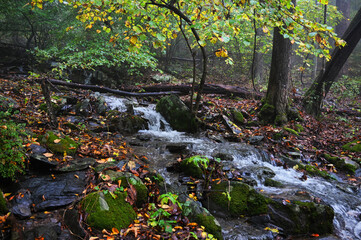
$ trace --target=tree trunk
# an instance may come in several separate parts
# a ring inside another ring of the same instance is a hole
[[[359,41],[361,37],[361,8],[360,8],[342,37],[347,43],[345,47],[341,48],[337,48],[333,51],[331,60],[326,64],[325,71],[320,73],[306,93],[303,102],[304,107],[307,113],[317,116],[321,114],[321,106],[323,98],[326,96],[336,78],[348,58],[356,46]]]
[[[338,25],[336,26],[335,31],[336,32],[338,36],[342,36],[345,32],[350,22],[349,20],[350,16],[350,1],[348,0],[336,0],[336,5],[338,10],[342,13],[344,18],[340,21]],[[347,62],[346,62],[339,75],[347,75],[348,73],[348,66]]]
[[[51,96],[48,84],[48,80],[44,79],[41,80],[41,85],[43,96],[44,96],[47,108],[48,116],[49,114],[50,123],[53,127],[57,127],[57,121],[56,117],[51,100]]]
[[[270,75],[268,85],[265,101],[262,107],[259,115],[260,119],[268,123],[275,123],[281,125],[287,122],[288,101],[289,79],[289,70],[290,60],[292,45],[289,39],[285,39],[280,33],[278,28],[274,28],[272,57]]]

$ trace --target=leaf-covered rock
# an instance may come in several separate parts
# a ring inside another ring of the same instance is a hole
[[[104,174],[109,176],[112,181],[117,183],[120,179],[121,183],[121,186],[125,187],[129,187],[130,184],[134,186],[136,190],[136,205],[139,207],[143,206],[141,205],[147,202],[148,193],[148,189],[147,188],[140,178],[131,173],[127,172],[119,172],[111,170],[108,171],[104,171],[106,172]]]
[[[73,155],[76,153],[77,149],[80,145],[68,136],[64,136],[63,138],[57,136],[54,132],[50,131],[47,132],[47,133],[40,137],[40,142],[44,144],[48,147],[49,151],[50,149],[53,153],[64,154],[65,151],[68,155]]]

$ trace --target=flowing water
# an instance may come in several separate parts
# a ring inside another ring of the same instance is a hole
[[[308,177],[306,181],[300,179],[303,174],[291,168],[289,169],[274,166],[267,155],[262,151],[246,144],[224,142],[222,143],[217,143],[205,137],[199,136],[193,136],[172,130],[170,126],[160,114],[155,111],[155,105],[139,106],[136,100],[127,99],[110,96],[104,96],[106,101],[111,108],[116,108],[121,111],[126,111],[128,104],[133,104],[135,114],[141,115],[149,121],[149,130],[144,130],[140,131],[135,135],[128,138],[129,143],[134,144],[134,148],[145,155],[150,159],[150,165],[163,175],[166,179],[166,182],[171,185],[177,183],[177,177],[174,173],[170,173],[166,171],[165,167],[175,160],[176,156],[172,154],[167,150],[166,146],[170,144],[177,144],[182,145],[191,153],[204,155],[210,157],[217,153],[227,154],[228,156],[232,156],[233,160],[224,162],[225,166],[228,163],[239,169],[255,169],[249,171],[251,176],[257,181],[256,189],[262,190],[264,194],[278,196],[287,199],[291,199],[297,192],[304,191],[310,193],[314,198],[318,198],[330,205],[334,209],[335,215],[334,221],[335,235],[323,239],[361,239],[361,194],[360,189],[349,186],[339,178],[335,180],[328,181],[324,179],[315,177]],[[272,239],[272,235],[266,233],[249,225],[241,220],[226,221],[219,219],[226,239],[235,239],[239,240],[248,239]],[[270,169],[276,174],[273,179],[285,184],[284,188],[267,187],[263,185],[263,182],[255,172],[261,167]]]

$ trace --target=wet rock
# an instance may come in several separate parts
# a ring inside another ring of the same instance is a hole
[[[90,116],[92,113],[92,107],[89,99],[84,99],[86,100],[80,101],[78,102],[75,107],[75,111],[77,114],[78,115],[86,117]]]
[[[267,167],[261,166],[248,166],[243,168],[240,170],[244,173],[248,173],[251,177],[253,175],[257,177],[259,179],[273,178],[276,175],[273,170]]]
[[[134,186],[135,187],[137,196],[136,197],[136,204],[139,208],[140,207],[145,203],[147,202],[148,193],[148,189],[147,188],[140,178],[136,176],[129,172],[119,172],[111,170],[107,170],[109,171],[105,171],[104,175],[108,175],[113,182],[118,183],[119,179],[121,182],[121,186],[125,187],[129,187],[130,184]]]
[[[33,154],[42,154],[47,152],[47,149],[39,145],[35,144],[32,144],[29,146]]]
[[[93,166],[96,162],[96,160],[92,158],[81,158],[83,159],[78,159],[70,161],[65,165],[61,166],[58,170],[58,171],[63,172],[70,172],[84,170],[91,166]]]
[[[167,121],[173,129],[183,132],[188,132],[193,133],[198,131],[198,126],[199,124],[195,117],[191,113],[188,107],[183,103],[179,97],[174,95],[172,95],[161,98],[156,107],[156,111],[158,111]]]
[[[110,126],[110,129],[113,129],[122,133],[134,134],[138,132],[140,130],[148,129],[148,125],[147,120],[139,116],[134,115],[122,114],[123,115],[116,116],[111,119],[112,126]]]
[[[253,136],[248,139],[248,140],[250,144],[257,145],[261,143],[263,141],[264,137],[265,136]]]
[[[38,170],[47,170],[56,168],[58,166],[58,162],[56,161],[52,161],[48,158],[41,154],[31,154],[30,157],[30,163],[32,168]]]
[[[33,202],[31,193],[28,190],[22,189],[18,191],[16,195],[11,202],[11,212],[16,216],[21,219],[29,218],[32,215],[31,210],[30,208]]]
[[[179,143],[174,143],[166,145],[166,149],[168,149],[170,153],[179,154],[183,154],[187,152],[187,144]]]
[[[58,239],[58,237],[61,233],[61,227],[58,225],[45,225],[43,226],[39,226],[24,233],[25,239],[26,240],[30,240],[39,239],[41,238],[45,240],[53,240]]]
[[[136,214],[132,207],[129,203],[125,201],[126,193],[120,193],[115,196],[118,196],[114,199],[110,193],[95,192],[89,194],[82,200],[80,204],[82,208],[88,215],[86,219],[87,224],[91,227],[100,230],[105,229],[110,230],[113,228],[122,229],[128,227],[136,218]]]
[[[83,238],[84,238],[86,234],[84,230],[81,226],[79,222],[80,222],[80,217],[77,209],[72,208],[70,209],[65,210],[64,215],[64,222],[73,234],[74,234]]]
[[[292,168],[297,165],[300,164],[300,160],[298,159],[294,159],[284,156],[281,157],[282,160],[286,165],[287,166]]]
[[[1,94],[0,95],[0,111],[4,111],[5,112],[9,110],[16,110],[20,109],[20,107],[18,103],[13,99],[10,97],[5,96]]]
[[[282,183],[277,181],[270,178],[266,178],[264,184],[265,186],[276,187],[280,188],[284,186],[283,185]]]
[[[80,145],[68,136],[61,137],[57,136],[54,132],[50,131],[47,132],[47,133],[40,137],[39,138],[39,139],[41,143],[46,145],[53,153],[64,154],[65,151],[68,155],[74,155],[76,151],[79,146]]]
[[[213,213],[218,215],[220,213],[225,214],[225,216],[234,217],[238,217],[241,215],[246,215],[250,216],[262,214],[267,213],[267,202],[265,197],[255,191],[253,188],[246,184],[239,182],[222,182],[219,184],[212,184],[211,192],[209,194],[208,201],[205,201],[205,206],[209,206],[209,210]]]
[[[233,158],[232,154],[221,152],[215,152],[217,153],[213,153],[212,156],[214,158],[218,158],[223,161],[233,161],[234,158]]]
[[[285,201],[272,201],[269,205],[269,213],[271,220],[273,224],[282,228],[286,234],[304,234],[317,233],[321,235],[323,234],[332,233],[333,227],[333,221],[334,213],[333,209],[329,206],[321,204],[317,204],[312,202],[307,202],[295,201],[288,203],[283,202]]]
[[[27,179],[22,183],[20,184],[23,189],[29,189],[32,195],[32,201],[35,205],[35,211],[42,211],[59,207],[65,206],[73,202],[77,197],[84,189],[86,184],[84,172],[74,172],[70,173],[57,174],[53,177],[49,175],[47,176],[41,176]]]
[[[0,215],[4,215],[6,214],[8,210],[6,202],[6,198],[5,200],[2,190],[0,188]]]
[[[199,225],[204,227],[206,231],[207,232],[213,235],[217,239],[221,240],[223,239],[221,227],[219,223],[211,213],[205,208],[203,208],[200,202],[197,202],[187,197],[185,203],[184,208],[182,212],[192,221],[197,222]]]

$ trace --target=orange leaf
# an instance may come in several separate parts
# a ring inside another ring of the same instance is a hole
[[[58,143],[62,140],[60,139],[56,139],[55,138],[54,143]]]
[[[119,230],[116,228],[112,228],[112,234],[115,235],[119,234]]]
[[[52,157],[54,155],[51,153],[44,153],[43,155],[46,157]]]

